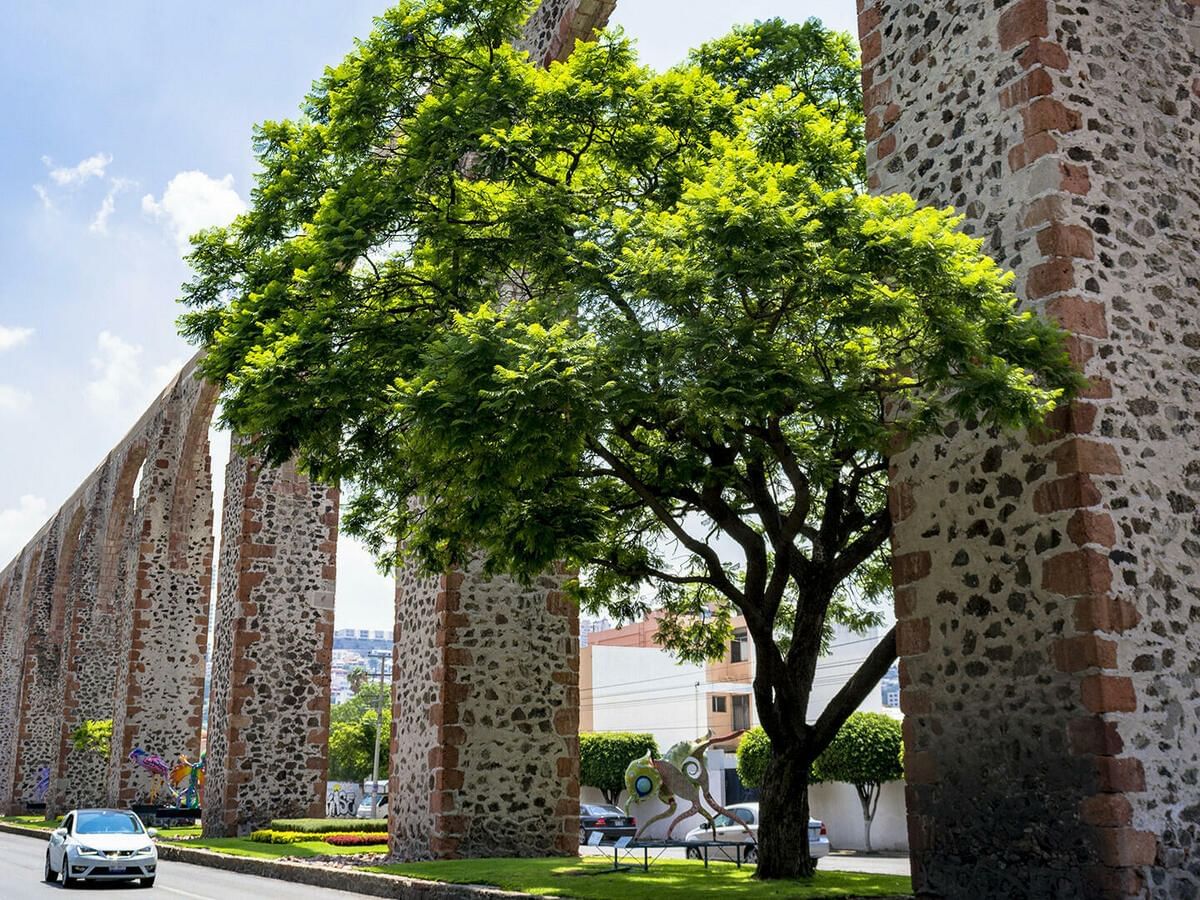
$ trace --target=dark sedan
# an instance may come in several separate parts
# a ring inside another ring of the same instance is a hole
[[[636,831],[636,821],[615,806],[591,804],[580,804],[580,845],[587,844],[594,834],[599,834],[602,840],[609,841],[628,836],[633,837]]]

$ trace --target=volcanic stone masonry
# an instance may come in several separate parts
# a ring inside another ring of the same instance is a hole
[[[1092,382],[1082,399],[1057,416],[1049,436],[1001,435],[964,423],[895,457],[892,467],[896,602],[906,746],[909,830],[917,893],[923,897],[1200,897],[1200,247],[1200,0],[1053,2],[1049,0],[961,0],[932,4],[874,0],[859,4],[872,188],[911,192],[923,203],[956,206],[990,253],[1018,274],[1017,289],[1025,304],[1059,321],[1072,333],[1071,352]]]
[[[1016,272],[1023,302],[1063,323],[1091,388],[1042,435],[1003,435],[965,422],[897,454],[892,463],[893,544],[912,855],[917,894],[932,898],[1200,897],[1200,571],[1200,0],[1057,2],[1050,0],[859,0],[871,187],[958,207],[987,250]],[[47,769],[51,811],[84,802],[131,802],[150,786],[125,760],[135,744],[167,757],[198,752],[213,544],[207,435],[216,389],[195,379],[193,360],[82,487],[0,574],[0,810],[24,809]],[[574,853],[578,791],[578,621],[553,574],[528,587],[485,575],[477,559],[462,570],[431,577],[410,566],[398,572],[391,762],[391,850],[404,858]],[[336,548],[337,492],[237,455],[228,468],[211,702],[208,833],[238,833],[273,815],[319,809],[328,725],[328,663]],[[562,58],[608,19],[614,0],[545,0],[521,44],[543,65]],[[82,720],[112,718],[116,733],[104,791],[95,790],[102,762],[73,749],[69,734]]]
[[[414,565],[398,569],[393,670],[392,764],[389,775],[389,841],[392,854],[409,859],[508,856],[574,855],[578,846],[579,611],[562,596],[562,574],[547,574],[527,588],[506,577],[484,575],[482,558],[462,569],[431,578]],[[518,45],[544,66],[567,58],[578,40],[586,40],[606,24],[616,0],[545,0],[531,18]]]
[[[212,675],[203,823],[205,836],[241,835],[278,817],[319,817],[324,815],[328,746],[338,511],[338,490],[310,482],[290,463],[278,469],[264,467],[258,460],[233,453],[227,469]]]

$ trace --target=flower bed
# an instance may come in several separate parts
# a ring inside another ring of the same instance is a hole
[[[320,840],[335,846],[349,846],[386,845],[388,841],[388,834],[384,832],[361,832],[357,833],[346,833],[322,835]]]

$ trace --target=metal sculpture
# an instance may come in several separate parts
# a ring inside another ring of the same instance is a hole
[[[705,752],[711,745],[733,740],[743,734],[743,729],[721,737],[707,736],[696,741],[677,743],[668,750],[665,758],[654,758],[650,752],[631,763],[624,774],[628,795],[626,813],[634,805],[655,796],[669,807],[664,811],[644,821],[635,834],[635,839],[640,839],[649,826],[676,813],[679,805],[676,798],[682,798],[690,804],[687,809],[675,816],[667,828],[666,838],[671,840],[675,826],[693,814],[701,815],[715,835],[716,825],[714,817],[703,805],[702,798],[715,813],[723,814],[740,823],[753,841],[753,834],[737,816],[715,801],[710,792]]]
[[[150,773],[152,777],[149,800],[152,804],[157,803],[159,791],[166,790],[174,802],[179,802],[179,794],[166,782],[171,773],[171,767],[162,757],[148,752],[138,746],[129,755],[129,760],[136,766]]]
[[[180,806],[184,808],[195,809],[200,808],[200,793],[204,784],[206,757],[203,753],[198,762],[194,763],[189,760],[187,756],[180,754],[178,763],[170,770],[170,780],[176,792]],[[186,786],[181,787],[186,781]]]

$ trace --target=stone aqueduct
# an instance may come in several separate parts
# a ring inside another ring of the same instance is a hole
[[[1023,300],[1063,323],[1092,387],[1058,419],[1055,437],[1034,442],[963,427],[893,460],[895,583],[905,731],[910,839],[917,892],[929,897],[1200,897],[1200,0],[942,0],[859,0],[872,190],[907,190],[924,202],[956,205],[993,255],[1016,272]],[[131,801],[144,785],[124,761],[135,743],[160,752],[198,754],[211,577],[218,578],[204,824],[210,834],[238,832],[271,816],[319,814],[324,801],[338,501],[336,491],[234,454],[227,471],[223,528],[216,562],[207,435],[216,393],[186,368],[119,445],[0,576],[0,806],[18,808],[33,795],[39,767],[51,767],[49,806]],[[575,852],[578,698],[577,618],[551,577],[529,590],[470,570],[432,578],[406,570],[397,577],[390,813],[393,850],[414,857]],[[616,0],[545,0],[525,40],[538,60],[560,58],[609,16]],[[112,761],[70,750],[69,731],[83,719],[114,718]]]

